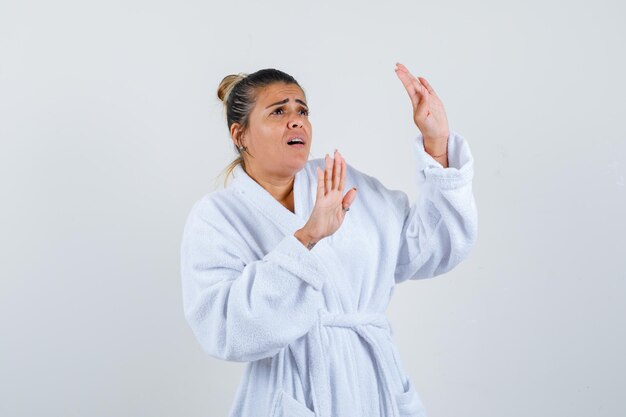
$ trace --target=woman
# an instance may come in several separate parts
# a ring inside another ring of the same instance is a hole
[[[264,69],[244,77],[233,75],[224,77],[217,94],[225,103],[228,128],[239,156],[230,167],[235,179],[227,188],[209,193],[193,205],[185,226],[181,248],[184,313],[196,337],[208,355],[225,360],[248,362],[229,416],[234,417],[319,416],[425,416],[425,410],[401,362],[385,312],[395,285],[409,279],[430,278],[447,272],[468,256],[477,236],[477,214],[472,190],[473,160],[466,139],[449,130],[443,104],[427,81],[412,74],[400,63],[395,70],[411,99],[416,124],[421,133],[416,141],[421,192],[416,202],[410,206],[405,192],[388,189],[377,180],[348,165],[337,150],[332,157],[308,160],[313,135],[304,92],[294,78],[275,69]]]

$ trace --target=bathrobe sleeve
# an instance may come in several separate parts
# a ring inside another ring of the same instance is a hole
[[[237,362],[252,361],[274,355],[288,344],[307,333],[316,321],[318,309],[324,307],[321,289],[327,276],[322,261],[292,235],[287,235],[261,259],[244,263],[242,252],[243,239],[234,230],[226,218],[211,206],[211,202],[204,199],[195,204],[189,215],[184,229],[181,247],[181,266],[184,312],[187,320],[204,351],[216,358]]]
[[[417,159],[417,173],[420,192],[415,202],[410,206],[406,193],[399,194],[404,219],[400,239],[400,246],[395,273],[395,282],[399,283],[409,279],[420,279],[433,277],[448,272],[468,256],[477,238],[477,211],[472,190],[473,168],[473,158],[467,140],[454,131],[450,131],[448,142],[448,169],[444,167],[424,150],[423,136],[419,133],[415,141]]]

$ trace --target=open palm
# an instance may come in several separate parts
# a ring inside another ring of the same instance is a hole
[[[317,168],[318,182],[316,200],[314,207],[306,226],[311,236],[321,239],[334,233],[341,225],[347,212],[343,209],[348,209],[356,197],[356,189],[352,188],[344,196],[344,192],[346,177],[346,162],[338,151],[336,151],[333,159],[326,155],[325,160],[325,169]]]

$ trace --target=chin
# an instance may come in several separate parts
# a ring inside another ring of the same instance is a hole
[[[285,165],[289,167],[290,174],[294,174],[299,171],[305,166],[308,161],[307,159],[303,159],[301,160],[292,160],[287,164]]]

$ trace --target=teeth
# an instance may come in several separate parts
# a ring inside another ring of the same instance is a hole
[[[304,141],[300,138],[295,138],[291,139],[288,143],[303,143]]]

